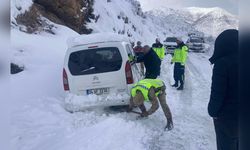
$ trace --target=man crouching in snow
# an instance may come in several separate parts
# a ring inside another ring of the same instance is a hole
[[[133,107],[138,106],[142,112],[141,115],[141,117],[147,117],[147,116],[152,114],[159,108],[159,104],[157,98],[158,96],[159,101],[164,113],[167,120],[167,124],[165,128],[166,129],[170,130],[173,128],[173,124],[171,112],[166,102],[166,94],[165,89],[166,89],[165,85],[163,81],[159,79],[145,79],[140,81],[133,86],[131,90],[131,95],[129,108],[128,112],[131,112],[133,108]],[[150,109],[147,111],[145,105],[144,106],[144,101],[147,102],[151,102],[152,105]]]

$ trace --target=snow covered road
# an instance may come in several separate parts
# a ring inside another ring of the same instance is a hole
[[[215,149],[215,137],[211,120],[207,113],[207,105],[209,98],[210,89],[211,71],[211,67],[208,62],[208,59],[205,55],[201,54],[190,53],[188,61],[186,68],[186,77],[185,90],[180,92],[176,90],[169,86],[167,87],[168,95],[167,99],[172,109],[175,123],[175,130],[169,133],[164,134],[159,141],[165,145],[160,147],[163,149],[194,150],[211,150]],[[172,75],[173,66],[166,66],[164,71],[168,71],[164,74],[163,78],[169,80],[169,79],[173,80]],[[167,76],[164,75],[167,74]]]
[[[206,56],[202,54],[194,54],[190,53],[186,71],[186,86],[184,92],[177,91],[170,86],[170,82],[172,82],[172,66],[170,64],[170,55],[165,59],[162,68],[162,74],[161,78],[166,82],[167,88],[167,101],[173,113],[174,129],[168,132],[163,131],[166,121],[163,113],[161,109],[147,119],[140,120],[136,120],[136,114],[113,111],[106,108],[91,109],[81,112],[71,114],[63,109],[63,97],[59,95],[57,96],[42,96],[38,98],[31,97],[20,99],[18,107],[15,107],[12,114],[11,129],[12,143],[13,149],[22,150],[111,150],[123,150],[127,149],[138,150],[158,150],[162,149],[167,150],[215,150],[215,138],[212,121],[207,114],[207,103],[209,98],[209,94],[211,73],[211,67],[208,62]],[[28,75],[22,72],[19,76],[12,79],[15,82]],[[40,69],[39,74],[47,73],[47,77],[51,75],[43,69]],[[27,85],[27,90],[34,88],[34,84]],[[28,76],[30,80],[35,80],[32,76]],[[47,83],[48,88],[52,83]],[[36,81],[41,84],[44,81]]]
[[[12,101],[13,105],[11,119],[11,144],[14,150],[118,150],[177,150],[215,150],[215,137],[212,122],[207,113],[207,105],[209,98],[211,74],[212,69],[205,54],[199,54],[189,53],[189,58],[186,69],[186,83],[184,91],[178,91],[171,87],[173,67],[170,63],[171,56],[168,55],[162,64],[161,79],[164,80],[167,86],[167,101],[172,111],[174,124],[174,130],[165,133],[163,129],[166,124],[166,120],[161,109],[146,119],[140,120],[136,120],[137,114],[116,111],[105,108],[89,109],[83,112],[73,113],[67,112],[64,108],[64,95],[62,83],[62,72],[63,60],[66,48],[66,39],[70,36],[74,36],[77,34],[64,27],[58,27],[56,36],[44,34],[40,35],[31,35],[16,30],[12,30],[13,61],[25,65],[25,71],[11,77],[11,85]]]

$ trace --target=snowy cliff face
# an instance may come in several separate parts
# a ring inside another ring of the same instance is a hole
[[[166,34],[164,31],[164,29],[156,24],[142,12],[141,7],[139,2],[135,0],[112,0],[109,2],[105,0],[100,1],[95,1],[94,8],[94,13],[97,18],[91,22],[93,23],[87,24],[89,28],[93,29],[93,32],[111,32],[120,34],[128,36],[131,42],[135,42],[139,40],[143,42],[143,44],[152,44],[157,37],[164,39]]]
[[[17,28],[22,31],[30,33],[37,33],[44,32],[55,33],[56,28],[55,24],[60,24],[68,27],[81,34],[86,34],[93,32],[111,32],[120,34],[128,36],[131,42],[135,42],[139,40],[143,42],[143,44],[148,44],[150,45],[154,42],[155,38],[165,38],[166,33],[164,32],[163,28],[154,23],[151,19],[148,19],[144,13],[143,13],[139,2],[135,0],[102,0],[98,1],[88,0],[72,0],[74,1],[68,0],[64,1],[60,0],[57,0],[53,3],[47,1],[41,0],[34,0],[33,2],[30,0],[26,1],[22,0],[11,0],[11,14],[12,12],[11,24],[13,28]],[[68,5],[63,5],[64,3],[68,3]],[[83,7],[79,7],[77,4],[81,5]],[[73,12],[71,8],[75,8]],[[92,14],[93,9],[94,13]]]
[[[153,10],[146,13],[153,18],[154,18],[160,22],[160,24],[169,29],[174,30],[174,32],[179,32],[179,33],[187,31],[188,32],[193,31],[197,31],[205,33],[206,36],[210,36],[215,37],[224,30],[227,29],[232,28],[237,29],[238,27],[238,17],[229,13],[226,11],[222,9],[217,7],[213,8],[205,8],[189,7],[191,8],[182,9],[162,8],[159,10]]]

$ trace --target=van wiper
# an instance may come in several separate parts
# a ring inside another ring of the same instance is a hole
[[[93,67],[80,71],[83,72],[84,72],[95,69],[95,67]]]

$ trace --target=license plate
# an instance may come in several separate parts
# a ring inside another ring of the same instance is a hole
[[[87,90],[87,95],[93,94],[98,95],[108,94],[109,92],[109,88],[100,88],[98,89],[91,89]]]

